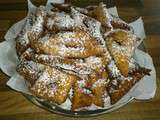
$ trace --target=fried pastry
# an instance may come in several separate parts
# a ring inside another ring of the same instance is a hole
[[[18,73],[24,77],[24,79],[25,79],[31,83],[32,86],[41,74],[44,68],[44,65],[31,61],[23,60],[18,64],[16,69]]]
[[[127,23],[121,19],[117,17],[113,16],[111,18],[111,24],[114,29],[122,29],[127,31],[131,31],[129,32],[134,33],[134,31],[132,27]]]
[[[99,57],[93,56],[83,59],[71,59],[65,58],[58,56],[47,55],[43,54],[38,54],[36,53],[31,49],[30,48],[24,52],[21,56],[21,59],[33,60],[35,62],[46,65],[52,67],[57,67],[67,70],[73,71],[79,74],[90,74],[94,71],[99,71],[102,67],[104,68],[107,63],[106,59],[103,57]]]
[[[76,109],[84,107],[89,106],[92,104],[92,96],[93,96],[92,92],[88,87],[87,89],[87,84],[85,80],[80,80],[76,82],[73,89],[74,90],[72,100],[72,110],[76,110]]]
[[[89,6],[85,8],[76,7],[69,4],[53,4],[53,9],[50,10],[45,7],[41,6],[36,9],[34,14],[30,15],[26,21],[26,23],[16,38],[16,49],[18,54],[19,62],[17,66],[17,72],[32,84],[29,87],[32,94],[37,97],[46,101],[60,105],[58,106],[65,105],[70,99],[71,105],[70,107],[72,111],[86,110],[90,110],[94,108],[98,109],[107,107],[117,102],[134,87],[137,82],[150,73],[150,69],[139,66],[133,58],[134,51],[140,43],[139,38],[134,35],[133,28],[121,19],[109,14],[106,7],[102,2],[97,6]],[[107,100],[111,100],[108,103]]]
[[[54,68],[46,67],[46,68],[43,72],[41,76],[37,79],[34,85],[30,88],[33,94],[34,95],[40,97],[38,98],[43,98],[45,100],[51,101],[56,103],[58,104],[62,104],[66,100],[68,96],[68,92],[69,92],[72,86],[79,78],[73,75],[70,75],[60,71],[59,70]]]
[[[31,29],[29,30],[28,31],[27,35],[30,42],[30,44],[34,43],[34,41],[37,41],[41,36],[44,31],[44,27],[47,15],[46,12],[46,8],[42,6],[38,7],[40,8],[37,8],[35,15],[35,20],[34,24],[33,24]]]
[[[115,103],[123,97],[136,83],[146,75],[146,73],[140,70],[142,69],[142,70],[144,69],[142,68],[141,67],[139,71],[135,71],[135,73],[130,76],[131,77],[125,78],[123,80],[123,78],[116,80],[118,79],[111,80],[111,81],[108,86],[108,91],[111,98],[111,104],[114,104]],[[149,75],[149,71],[147,70],[146,68],[145,71],[147,71],[148,71],[147,75],[148,73]]]
[[[35,15],[34,14],[30,14],[26,19],[26,21],[24,25],[23,24],[23,28],[17,36],[15,40],[16,40],[16,44],[17,54],[19,57],[28,47],[29,49],[30,43],[28,37],[28,29],[29,31],[32,27],[32,25],[35,21]]]
[[[108,82],[107,79],[107,74],[104,68],[101,68],[100,71],[92,72],[92,74],[90,74],[88,80],[86,81],[87,80],[83,80],[77,81],[77,82],[74,87],[73,91],[72,106],[72,110],[75,110],[83,107],[90,106],[92,104],[93,104],[100,107],[104,107],[104,98],[106,90],[107,82]]]
[[[50,12],[49,15],[51,17],[47,17],[45,27],[50,31],[54,33],[58,32],[59,31],[70,31],[74,29],[75,27],[75,22],[73,18],[71,17],[72,16],[63,12]]]
[[[19,34],[17,35],[16,40],[16,44],[17,54],[20,56],[26,49],[30,47],[30,39],[34,40],[39,38],[38,37],[43,30],[42,31],[44,20],[45,15],[44,9],[45,8],[41,6],[40,8],[37,8],[35,13],[29,14],[29,15],[26,19],[26,21],[23,27],[23,28]]]
[[[98,21],[99,20],[100,21],[102,25],[109,29],[113,28],[112,27],[110,20],[110,16],[108,12],[105,4],[101,3],[100,3],[98,7],[95,8],[94,13]]]
[[[111,104],[114,104],[115,103],[123,97],[134,85],[146,75],[149,75],[150,70],[139,66],[138,64],[130,61],[130,70],[129,75],[128,77],[124,77],[120,72],[113,61],[108,65],[107,69],[108,69],[110,81],[109,82],[107,88],[109,95],[111,98]]]
[[[89,77],[89,83],[91,87],[92,85],[91,89],[93,94],[93,99],[92,97],[93,103],[94,104],[97,106],[104,107],[104,101],[106,89],[106,87],[109,81],[108,80],[108,76],[106,70],[102,68],[100,71],[94,73],[94,71]]]
[[[99,45],[97,41],[90,37],[91,36],[84,32],[86,31],[77,30],[73,32],[63,32],[59,33],[54,36],[46,35],[42,38],[37,41],[31,43],[31,47],[38,53],[46,54],[55,56],[59,56],[69,58],[85,58],[94,55],[101,55],[103,52],[103,48]]]
[[[106,38],[106,42],[108,49],[109,50],[111,55],[115,61],[116,64],[123,75],[126,76],[128,75],[129,67],[129,60],[134,52],[134,50],[136,47],[136,37],[128,32],[123,30],[116,30],[114,31],[109,33]]]

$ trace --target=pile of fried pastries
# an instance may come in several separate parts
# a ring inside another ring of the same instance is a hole
[[[85,109],[90,106],[93,105],[104,108],[106,104],[106,100],[108,97],[111,105],[112,105],[119,101],[135,84],[145,76],[150,74],[150,70],[141,66],[134,60],[133,55],[141,40],[135,35],[132,27],[121,19],[109,14],[105,4],[101,3],[97,6],[90,6],[83,8],[73,6],[69,4],[53,4],[53,8],[50,10],[43,6],[36,8],[35,12],[29,15],[26,19],[26,21],[21,31],[16,38],[16,48],[19,61],[17,67],[17,71],[25,80],[29,82],[29,89],[34,96],[49,102],[59,105],[63,104],[68,99],[71,101],[71,110],[74,111],[80,109]]]

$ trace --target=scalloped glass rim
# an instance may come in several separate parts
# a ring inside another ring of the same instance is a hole
[[[79,117],[88,117],[100,115],[102,114],[111,112],[119,108],[120,108],[128,103],[134,99],[134,97],[129,96],[127,100],[123,102],[117,104],[117,103],[108,108],[104,109],[100,109],[87,111],[88,110],[84,111],[75,111],[67,110],[63,109],[56,105],[54,105],[48,102],[44,101],[42,101],[36,97],[31,95],[25,94],[23,93],[24,96],[30,101],[34,104],[40,107],[41,108],[42,108],[53,113],[54,113],[66,116]]]

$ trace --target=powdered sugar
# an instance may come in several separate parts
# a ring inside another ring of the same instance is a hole
[[[126,77],[122,75],[120,71],[116,65],[114,61],[112,61],[108,64],[108,68],[110,72],[111,76],[111,77],[116,78],[114,82],[114,80],[112,80],[113,82],[113,84],[117,84],[117,82],[115,81],[119,80],[132,80],[132,77],[128,76]],[[129,67],[129,69],[130,69],[130,68]]]
[[[106,79],[100,79],[96,81],[92,86],[92,88],[98,87],[102,86],[106,84]]]
[[[86,16],[82,14],[72,7],[71,8],[71,15],[75,22],[75,26],[85,26],[83,24],[83,20],[85,17]]]
[[[111,63],[108,64],[108,69],[112,72],[110,73],[114,76],[112,77],[116,77],[120,75],[121,75],[121,74],[114,61],[113,60],[109,62]]]
[[[76,54],[83,53],[85,49],[82,47],[75,47],[77,48],[71,47],[66,47],[65,45],[61,45],[60,47],[59,54],[62,56],[66,55],[69,54],[67,55],[72,54],[70,55]]]
[[[44,6],[40,6],[37,10],[35,14],[36,14],[36,18],[34,23],[32,27],[28,32],[29,34],[28,35],[30,40],[37,40],[42,33],[44,28],[44,24],[46,16],[46,8]]]
[[[102,44],[105,45],[104,42],[104,40],[101,33],[101,23],[94,19],[89,17],[87,17],[85,18],[83,24],[84,22],[86,26],[87,24],[87,29],[91,36],[92,36],[96,39]]]
[[[74,27],[75,23],[73,19],[67,14],[64,12],[55,12],[52,16],[48,18],[47,25],[48,28],[52,30],[53,28],[64,29],[70,29]]]
[[[107,41],[104,41],[104,33],[102,33],[102,26],[100,22],[96,19],[88,16],[82,13],[75,9],[76,8],[71,7],[71,13],[68,13],[60,11],[56,11],[49,13],[41,6],[36,14],[36,18],[31,30],[24,31],[23,45],[26,41],[29,42],[28,37],[32,37],[31,41],[36,39],[40,43],[45,46],[43,48],[52,49],[50,53],[46,52],[40,52],[35,50],[36,53],[34,61],[39,63],[44,64],[45,67],[49,66],[52,70],[56,69],[55,72],[45,71],[45,69],[37,80],[35,84],[31,89],[37,91],[40,96],[44,96],[53,97],[57,92],[57,88],[60,83],[63,87],[67,87],[66,76],[73,74],[78,76],[83,79],[77,81],[78,86],[83,93],[87,94],[92,95],[92,91],[86,87],[86,83],[88,75],[94,71],[104,69],[107,65],[111,73],[115,80],[111,80],[113,85],[117,86],[118,82],[117,80],[131,80],[131,77],[125,77],[121,74],[116,65],[106,46]],[[95,47],[102,45],[104,52],[103,54],[84,57],[85,58],[76,58],[75,56],[79,54],[84,54],[87,48],[93,41]],[[130,49],[126,49],[129,47],[119,46],[116,42],[112,46],[113,51],[119,53],[125,54],[129,57],[131,52],[132,52],[134,47],[130,47]],[[98,79],[92,86],[92,88],[99,86],[106,85],[106,79]],[[71,109],[71,102],[68,98],[64,103],[59,106],[65,109]],[[110,105],[110,98],[106,95],[104,98],[104,108]],[[101,107],[96,106],[93,104],[88,107],[83,108],[89,110],[102,109]],[[73,87],[67,91],[67,95],[72,98],[73,94]],[[105,15],[109,20],[107,24],[111,27],[110,21],[110,17],[106,8]],[[66,94],[63,90],[59,91],[61,97],[66,95]],[[128,68],[134,68],[134,64],[130,63]],[[79,35],[80,31],[86,32],[86,34]],[[68,58],[74,62],[65,62]],[[104,55],[108,61],[104,63]],[[28,54],[33,51],[30,49],[28,49]],[[99,42],[94,43],[93,40],[97,40]],[[66,75],[60,73],[65,71]],[[34,69],[35,65],[30,64]],[[69,55],[75,55],[73,58]],[[128,44],[125,46],[130,46]],[[52,52],[54,54],[49,54]],[[57,71],[62,71],[58,73]],[[131,35],[130,38],[133,38]],[[81,76],[87,77],[85,78]],[[129,43],[133,44],[132,42]],[[129,41],[133,40],[131,39]]]

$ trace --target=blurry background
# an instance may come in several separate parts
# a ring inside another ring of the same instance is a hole
[[[124,20],[128,22],[135,20],[141,16],[144,20],[144,24],[147,37],[144,43],[149,53],[152,57],[155,66],[157,71],[157,83],[158,87],[157,92],[155,98],[144,102],[134,101],[122,108],[109,114],[106,114],[96,117],[90,119],[95,120],[101,120],[105,119],[110,120],[160,120],[160,0],[72,0],[72,3],[79,6],[85,6],[90,4],[92,5],[97,4],[102,1],[107,4],[108,7],[117,6],[120,17]],[[0,70],[0,120],[37,120],[35,119],[41,120],[45,119],[50,120],[59,119],[63,120],[70,119],[65,117],[53,114],[39,108],[31,103],[27,100],[19,93],[15,92],[4,85],[9,78],[4,74]],[[27,0],[0,0],[0,41],[4,41],[4,35],[8,29],[11,25],[25,17],[27,12]],[[36,6],[43,4],[45,6],[46,0],[31,0]],[[85,118],[87,120],[90,118]]]
[[[121,18],[129,22],[133,20],[134,20],[140,16],[143,16],[145,24],[146,31],[147,35],[149,33],[160,33],[160,29],[155,29],[160,27],[160,21],[159,23],[160,17],[160,0],[72,0],[72,3],[77,5],[80,6],[85,6],[89,4],[98,4],[99,2],[110,3],[106,5],[109,7],[111,7],[116,5],[118,7],[119,13]],[[2,26],[0,26],[0,35],[2,40],[4,32],[2,31],[4,31],[11,25],[17,21],[21,19],[26,15],[27,5],[27,0],[0,0],[0,25],[4,25]],[[47,0],[32,0],[33,3],[38,6],[38,5],[45,4]],[[9,26],[5,26],[8,25],[10,25]]]

